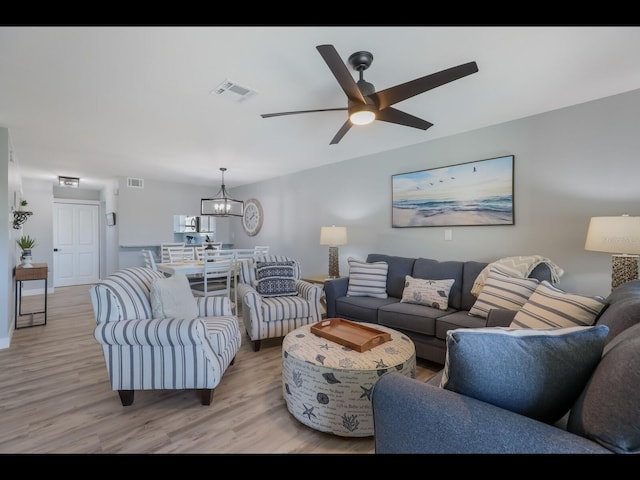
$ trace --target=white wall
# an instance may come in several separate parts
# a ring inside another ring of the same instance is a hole
[[[173,225],[174,215],[200,215],[200,199],[206,196],[210,196],[216,187],[207,188],[181,184],[156,181],[144,178],[144,188],[133,188],[127,187],[126,178],[118,177],[119,188],[118,201],[120,207],[118,211],[119,233],[120,246],[158,245],[162,242],[173,242]]]

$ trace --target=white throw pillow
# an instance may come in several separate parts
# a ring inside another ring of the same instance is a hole
[[[591,297],[568,293],[551,285],[548,281],[543,280],[525,304],[515,315],[510,325],[511,328],[555,328],[579,326],[589,326],[594,324],[599,314],[606,304],[603,297]]]
[[[187,277],[183,274],[175,274],[166,278],[156,278],[152,280],[150,297],[153,317],[158,319],[169,318],[184,318],[190,320],[199,317],[199,310],[197,304],[190,287]]]
[[[479,295],[476,301],[470,310],[469,315],[477,316],[486,318],[490,310],[495,308],[499,309],[520,310],[537,288],[539,281],[534,278],[523,278],[520,276],[515,277],[510,275],[503,274],[500,269],[491,268],[489,274]]]
[[[365,296],[379,298],[387,298],[386,285],[388,269],[388,264],[385,262],[377,262],[369,263],[357,260],[349,256],[348,261],[350,268],[347,296]]]
[[[448,303],[449,293],[455,280],[453,279],[435,280],[414,278],[406,274],[404,288],[401,303],[412,303],[424,305],[443,310],[448,309]]]

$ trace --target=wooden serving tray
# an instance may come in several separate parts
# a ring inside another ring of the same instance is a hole
[[[330,318],[311,325],[310,330],[312,333],[352,349],[359,352],[364,352],[392,339],[390,333],[383,331],[358,323],[339,318]]]

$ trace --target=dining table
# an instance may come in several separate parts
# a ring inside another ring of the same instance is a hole
[[[177,273],[188,275],[195,275],[203,273],[204,261],[200,260],[189,260],[191,261],[177,262],[156,263],[156,267],[159,271],[169,275],[173,275]],[[237,314],[237,278],[238,272],[236,266],[232,272],[234,298],[233,309]]]
[[[203,261],[193,260],[194,261],[189,261],[170,263],[157,263],[156,266],[158,270],[164,273],[171,275],[178,273],[189,275],[199,274],[203,272],[204,263]]]

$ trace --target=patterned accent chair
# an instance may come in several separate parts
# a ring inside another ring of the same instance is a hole
[[[238,297],[242,304],[242,311],[243,321],[248,335],[253,343],[253,351],[259,351],[263,339],[282,337],[291,331],[303,325],[310,324],[320,321],[322,314],[320,301],[322,293],[322,287],[300,279],[300,266],[298,262],[285,256],[273,255],[258,255],[253,260],[246,259],[239,263],[239,278],[237,286]],[[294,261],[293,275],[295,282],[296,295],[274,296],[263,296],[257,292],[257,262],[287,262]]]
[[[135,390],[188,389],[197,389],[202,405],[211,405],[213,390],[219,383],[228,366],[232,364],[240,347],[242,336],[236,315],[232,315],[230,299],[226,297],[196,297],[200,316],[192,320],[177,318],[153,319],[150,298],[151,286],[154,278],[164,278],[163,274],[145,267],[131,267],[116,272],[90,287],[90,295],[97,323],[94,333],[95,339],[101,344],[112,389],[118,391],[123,407],[133,404]]]

